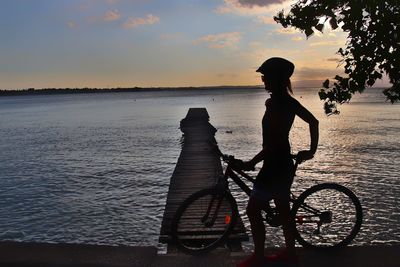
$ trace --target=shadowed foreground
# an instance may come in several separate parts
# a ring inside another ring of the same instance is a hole
[[[174,266],[196,267],[211,267],[234,266],[241,259],[247,255],[243,253],[231,253],[224,249],[216,250],[204,256],[197,257],[179,254],[158,255],[155,247],[102,246],[98,245],[60,244],[30,243],[8,242],[2,242],[0,245],[0,266],[69,267],[144,267],[148,266],[153,267],[170,267]],[[330,252],[321,252],[299,248],[300,262],[303,267],[318,267],[322,266],[327,267],[358,267],[399,267],[400,263],[398,255],[400,251],[400,245],[393,246],[349,247],[342,250]],[[267,253],[272,253],[274,249],[266,249]]]

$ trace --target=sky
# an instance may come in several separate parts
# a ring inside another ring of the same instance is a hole
[[[266,58],[277,56],[287,58],[297,66],[291,81],[298,86],[320,86],[325,79],[342,73],[338,63],[337,49],[345,46],[347,34],[339,30],[332,31],[327,25],[323,34],[317,33],[306,40],[305,34],[293,29],[285,29],[272,18],[282,9],[287,13],[294,1],[273,0],[93,0],[2,0],[0,12],[0,89],[40,88],[71,88],[94,87],[102,88],[123,87],[167,87],[184,86],[261,85],[260,74],[254,72]]]

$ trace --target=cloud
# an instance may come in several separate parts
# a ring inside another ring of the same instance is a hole
[[[249,8],[256,7],[264,7],[269,6],[273,4],[280,4],[285,1],[283,0],[237,0],[237,3],[245,7],[251,7]]]
[[[215,10],[216,13],[221,14],[231,13],[233,12],[233,8],[232,8],[228,6],[218,6]]]
[[[215,75],[218,79],[236,79],[240,76],[236,73],[219,73]]]
[[[299,33],[300,31],[295,29],[294,27],[289,27],[291,28],[280,28],[276,29],[276,31],[278,34],[291,35]]]
[[[202,43],[206,43],[211,48],[219,49],[224,48],[236,48],[238,43],[241,39],[241,33],[239,32],[227,32],[229,33],[212,34],[200,37],[192,42],[196,45]]]
[[[327,58],[326,61],[331,62],[339,62],[342,60],[339,58]]]
[[[68,27],[72,29],[76,28],[77,26],[76,22],[72,21],[68,21],[67,24]]]
[[[270,12],[276,13],[280,9],[289,7],[292,1],[288,0],[224,0],[224,4],[215,8],[215,12],[219,14],[234,13],[242,15],[246,15],[263,14]]]
[[[116,3],[120,0],[106,0],[106,4],[107,3],[111,5]]]
[[[300,67],[295,70],[294,76],[294,80],[317,80],[322,81],[326,79],[326,78],[333,77],[338,74],[342,74],[342,71],[336,68],[328,68],[320,67],[322,68],[315,67],[309,68],[311,67]]]
[[[294,37],[290,40],[295,41],[302,41],[304,38],[300,36],[296,36],[298,37]]]
[[[258,16],[258,21],[264,24],[275,24],[273,25],[277,24],[273,18],[273,16]]]
[[[117,10],[111,10],[107,12],[106,13],[103,18],[104,21],[115,21],[120,19],[121,17],[121,15],[119,11]]]
[[[128,29],[137,27],[143,25],[150,25],[154,24],[159,23],[160,19],[160,18],[151,14],[148,14],[145,18],[141,18],[129,17],[123,25],[124,28]]]
[[[312,47],[319,46],[342,46],[343,44],[343,42],[341,41],[323,41],[321,42],[315,42],[308,44]]]

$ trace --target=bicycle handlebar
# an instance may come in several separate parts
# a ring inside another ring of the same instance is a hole
[[[215,146],[215,150],[218,156],[225,162],[229,163],[231,161],[235,160],[234,156],[233,155],[223,154],[219,148],[219,147],[216,143]],[[297,158],[297,154],[291,154],[291,156],[295,161],[295,163],[296,167],[304,161],[298,162]]]

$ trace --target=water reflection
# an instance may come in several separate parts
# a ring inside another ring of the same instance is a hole
[[[206,107],[211,117],[211,122],[218,130],[216,137],[223,152],[234,154],[239,158],[248,159],[258,152],[261,146],[261,118],[264,111],[264,91],[228,90],[191,93],[170,92],[87,95],[13,97],[7,98],[7,104],[3,105],[4,98],[0,98],[0,215],[0,240],[9,240],[138,245],[157,245],[159,232],[169,181],[180,152],[180,138],[179,121],[184,118],[189,107]],[[300,167],[293,189],[300,192],[317,183],[326,182],[338,182],[348,187],[356,193],[362,202],[365,212],[364,224],[354,244],[400,243],[400,206],[397,199],[400,194],[399,176],[400,170],[400,135],[400,105],[358,103],[343,106],[341,115],[325,117],[315,92],[295,91],[295,95],[303,95],[302,103],[316,115],[320,122],[320,147],[315,158]],[[307,125],[296,119],[291,140],[293,150],[297,151],[309,146],[308,140],[302,139],[308,131]],[[267,246],[281,246],[283,242],[279,228],[267,228]],[[244,212],[247,197],[235,192],[244,220],[248,223]]]

